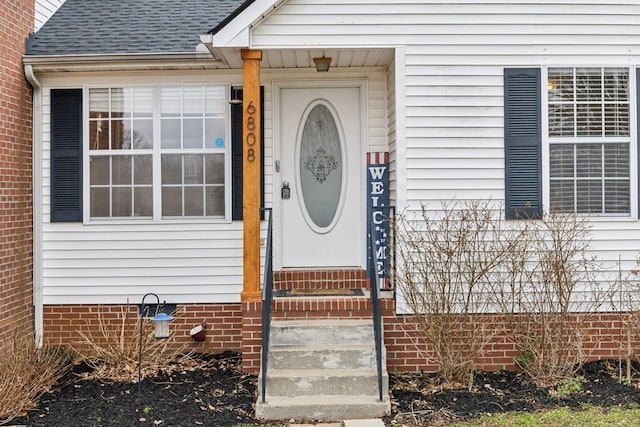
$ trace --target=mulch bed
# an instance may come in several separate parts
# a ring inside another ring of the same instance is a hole
[[[623,385],[617,379],[618,361],[599,361],[586,364],[579,374],[584,377],[582,392],[561,397],[551,390],[535,387],[524,374],[515,372],[478,372],[473,390],[437,387],[435,375],[429,374],[391,374],[392,414],[384,419],[386,425],[402,425],[419,426],[468,420],[479,415],[513,411],[537,411],[558,407],[580,408],[584,404],[605,407],[640,405],[640,391],[635,385]],[[207,426],[224,427],[262,425],[253,418],[257,377],[240,371],[240,356],[234,353],[226,353],[216,356],[205,356],[209,362],[203,367],[181,370],[142,380],[139,426]],[[12,420],[11,424],[34,426],[137,426],[138,384],[125,382],[108,383],[97,380],[84,379],[82,373],[87,371],[88,367],[80,365],[62,379],[58,388],[42,398],[37,409],[20,418]]]

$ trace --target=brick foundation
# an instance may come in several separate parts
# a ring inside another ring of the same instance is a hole
[[[242,348],[242,308],[240,304],[181,304],[176,307],[176,315],[170,326],[171,333],[178,345],[184,345],[186,350],[192,350],[205,353],[218,353],[228,350],[240,352]],[[125,305],[44,305],[44,343],[56,346],[60,345],[85,350],[89,347],[79,333],[90,334],[99,342],[104,343],[100,329],[100,324],[109,325],[112,330],[119,331],[123,324],[127,334],[139,335],[135,326],[137,319],[137,304]],[[192,328],[201,324],[204,319],[207,324],[205,340],[200,342],[193,341],[188,333]]]
[[[31,200],[32,176],[31,162],[32,132],[32,113],[31,90],[24,77],[22,66],[22,56],[25,50],[25,39],[33,29],[34,21],[34,0],[3,0],[0,4],[0,39],[2,43],[0,50],[0,71],[2,78],[0,85],[0,184],[0,256],[0,341],[14,337],[24,337],[33,333],[32,296],[32,204]]]
[[[244,371],[259,373],[262,330],[261,325],[261,302],[244,302],[236,304],[182,304],[177,306],[177,315],[170,327],[177,344],[184,344],[186,349],[209,353],[218,353],[228,350],[242,352]],[[99,337],[100,316],[104,322],[120,328],[123,310],[127,313],[126,329],[137,336],[136,323],[137,305],[46,305],[44,309],[45,343],[86,348],[78,332],[91,330]],[[381,302],[388,370],[392,372],[432,372],[436,370],[435,364],[428,359],[428,344],[420,335],[414,316],[395,314],[395,300],[386,297]],[[314,298],[276,298],[272,307],[273,319],[280,320],[334,318],[371,318],[371,307],[369,299],[365,297],[318,297]],[[591,359],[615,359],[627,355],[626,315],[618,313],[599,313],[590,315],[581,314],[579,318],[587,333],[584,347]],[[518,369],[513,360],[519,354],[517,346],[502,332],[496,335],[485,347],[482,357],[476,361],[479,370]],[[190,329],[200,324],[205,319],[208,325],[205,342],[194,342],[189,335]],[[506,327],[507,317],[498,314],[486,319],[494,325]],[[631,344],[633,352],[640,348],[640,344],[635,337]]]

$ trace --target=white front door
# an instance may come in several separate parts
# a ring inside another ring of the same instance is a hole
[[[363,150],[361,94],[362,87],[281,87],[279,95],[279,117],[281,152],[281,170],[275,174],[276,200],[279,204],[280,254],[280,266],[284,268],[325,268],[364,267],[365,261],[364,223]]]

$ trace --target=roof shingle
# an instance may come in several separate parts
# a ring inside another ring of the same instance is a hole
[[[247,0],[67,0],[58,10],[28,42],[26,55],[83,55],[141,53],[192,53],[200,42],[199,35],[208,32],[244,6]]]

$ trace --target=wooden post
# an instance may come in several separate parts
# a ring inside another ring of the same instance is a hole
[[[260,204],[261,160],[260,145],[261,138],[260,129],[261,118],[260,99],[260,62],[262,58],[262,51],[246,49],[241,49],[241,56],[243,63],[243,219],[243,290],[241,296],[241,301],[261,301],[260,284]]]

